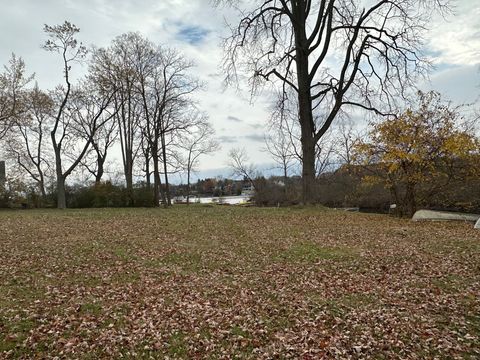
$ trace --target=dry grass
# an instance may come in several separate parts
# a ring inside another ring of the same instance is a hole
[[[169,209],[139,209],[0,212],[0,358],[129,358],[379,358],[480,358],[480,231],[465,223],[417,223],[376,215],[355,214],[314,209],[270,209],[192,206]]]

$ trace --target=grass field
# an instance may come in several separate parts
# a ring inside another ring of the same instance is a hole
[[[414,223],[385,216],[348,213],[314,209],[275,209],[197,206],[152,209],[0,211],[0,358],[46,358],[55,357],[88,359],[107,358],[305,358],[375,358],[379,359],[410,358],[480,358],[480,231],[465,223]]]

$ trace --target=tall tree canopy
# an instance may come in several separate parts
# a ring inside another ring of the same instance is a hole
[[[293,94],[301,132],[303,193],[303,200],[306,204],[314,200],[315,166],[315,147],[342,109],[349,108],[358,108],[382,114],[390,113],[395,104],[395,99],[404,95],[406,90],[415,84],[416,76],[424,74],[428,64],[422,54],[422,36],[429,20],[436,10],[446,10],[445,0],[304,0],[222,1],[217,2],[235,3],[244,9],[238,25],[232,27],[232,35],[225,40],[225,68],[228,83],[238,81],[240,71],[246,72],[254,94],[265,81],[271,81],[282,89],[282,96],[285,101]]]

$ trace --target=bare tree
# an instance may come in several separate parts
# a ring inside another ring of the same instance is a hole
[[[253,95],[266,80],[278,85],[282,90],[284,99],[288,99],[289,89],[293,92],[297,100],[297,112],[301,135],[302,161],[302,196],[304,204],[314,200],[315,160],[315,148],[341,110],[347,108],[358,108],[386,115],[392,113],[396,97],[405,95],[406,89],[415,85],[416,76],[425,74],[428,64],[421,52],[422,36],[431,16],[437,9],[445,10],[445,0],[378,0],[366,2],[358,0],[263,0],[259,2],[243,1],[245,10],[237,26],[232,27],[232,36],[225,40],[225,60],[224,65],[227,83],[238,81],[237,69],[244,70],[250,74],[249,80]],[[336,66],[331,65],[338,59]],[[220,0],[216,2],[233,2]]]
[[[349,167],[353,162],[353,152],[355,144],[361,136],[355,128],[352,120],[348,118],[338,122],[338,125],[335,129],[335,134],[336,138],[334,152],[340,164]]]
[[[134,205],[133,191],[133,174],[135,161],[140,150],[141,136],[141,122],[143,114],[141,97],[138,92],[138,62],[144,61],[144,40],[138,33],[127,33],[119,36],[114,39],[108,48],[94,49],[90,66],[90,72],[93,78],[104,87],[105,91],[114,94],[113,103],[115,110],[115,119],[117,123],[122,154],[122,159],[129,207]]]
[[[332,166],[334,165],[334,161],[333,157],[335,149],[335,144],[332,138],[332,134],[328,134],[322,137],[316,144],[315,149],[315,173],[317,177],[327,172],[332,170]]]
[[[189,204],[190,192],[191,173],[195,171],[201,156],[212,153],[219,150],[220,146],[218,142],[212,138],[215,132],[205,116],[201,116],[201,118],[192,129],[189,129],[187,136],[183,137],[179,145],[186,152],[185,167],[187,174],[187,205]]]
[[[78,161],[74,161],[64,172],[62,165],[62,149],[65,141],[69,139],[69,128],[70,120],[66,112],[67,107],[72,89],[70,74],[72,63],[83,59],[86,53],[86,49],[75,37],[81,29],[67,21],[62,24],[53,26],[45,25],[44,31],[49,38],[42,47],[47,51],[60,53],[62,59],[65,87],[61,86],[56,88],[55,95],[58,104],[53,126],[50,133],[55,157],[56,176],[57,186],[57,208],[66,208],[65,187],[65,179],[72,172],[88,149],[90,143],[88,140],[80,151],[80,155]]]
[[[54,105],[53,101],[49,95],[39,89],[37,84],[33,89],[25,93],[22,101],[24,102],[24,110],[22,116],[14,120],[12,124],[12,131],[9,132],[6,141],[6,151],[8,158],[15,162],[20,171],[26,172],[31,179],[36,183],[43,200],[46,198],[46,178],[49,177],[53,165],[51,152],[47,146],[49,124],[54,114]]]
[[[150,45],[150,61],[139,74],[139,88],[143,103],[144,115],[143,133],[147,140],[153,164],[154,186],[154,204],[158,205],[159,195],[162,194],[162,200],[165,205],[171,205],[168,176],[169,172],[169,158],[175,160],[176,156],[169,157],[169,153],[175,155],[175,151],[169,149],[177,137],[178,132],[186,131],[190,127],[195,125],[196,118],[188,115],[193,110],[190,95],[200,87],[198,80],[188,74],[194,63],[187,60],[175,50],[163,47],[154,47]],[[160,161],[163,165],[165,192],[161,192]]]
[[[67,178],[81,163],[91,147],[97,133],[103,126],[111,120],[115,113],[108,111],[112,100],[112,93],[107,97],[102,94],[97,94],[93,92],[91,87],[83,87],[71,92],[67,105],[58,125],[58,129],[61,136],[56,140],[56,145],[54,149],[56,164],[58,199],[64,198],[65,184]],[[57,207],[62,208],[66,203],[61,204],[60,199]],[[59,90],[58,98],[62,97],[63,91]],[[58,186],[59,182],[62,187]]]
[[[12,55],[8,65],[4,67],[4,72],[0,76],[0,140],[6,135],[14,121],[19,119],[23,111],[23,106],[25,103],[22,99],[26,86],[29,84],[35,75],[25,76],[25,64],[22,58],[17,57],[14,53]]]
[[[296,158],[294,150],[294,143],[291,141],[289,129],[281,125],[278,127],[271,127],[269,134],[265,138],[265,149],[271,156],[273,160],[281,170],[284,179],[285,187],[285,191],[286,191],[289,173],[289,171],[295,164],[297,159]]]
[[[147,135],[143,129],[142,128],[142,133],[140,141],[140,146],[142,153],[143,157],[143,163],[141,163],[141,170],[145,175],[145,181],[147,189],[151,190],[151,174],[152,176],[151,165],[152,157],[151,152],[151,148],[147,139]]]
[[[118,138],[118,131],[117,122],[114,121],[112,111],[116,111],[114,109],[105,113],[100,121],[101,126],[96,131],[91,142],[91,147],[85,157],[81,162],[82,166],[93,176],[96,184],[100,184],[105,172],[105,165],[108,153],[112,146],[114,145]],[[86,140],[90,136],[89,132],[84,132],[83,136]],[[85,130],[90,131],[87,126]]]
[[[237,177],[241,177],[249,182],[251,186],[255,189],[255,184],[254,180],[256,176],[257,172],[256,166],[248,161],[250,161],[245,148],[232,148],[228,154],[229,158],[228,166],[232,169],[232,176]]]
[[[187,115],[192,101],[189,95],[199,88],[199,82],[189,74],[193,64],[175,50],[156,45],[137,33],[127,33],[116,38],[108,48],[95,50],[91,67],[91,71],[97,82],[117,91],[114,99],[127,188],[133,205],[133,172],[135,160],[139,154],[143,154],[142,169],[146,172],[147,184],[150,185],[150,174],[153,174],[153,202],[157,207],[161,196],[164,205],[171,204],[168,179],[169,167],[169,154],[174,154],[174,150],[168,148],[177,137],[174,133],[185,130],[189,125]],[[164,187],[161,178],[162,171],[164,178]]]

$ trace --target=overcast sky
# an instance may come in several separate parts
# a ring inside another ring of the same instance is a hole
[[[207,0],[2,0],[0,19],[0,62],[6,64],[12,52],[24,58],[29,72],[34,72],[41,88],[48,89],[63,81],[59,59],[53,54],[46,52],[39,47],[46,40],[42,30],[44,24],[55,25],[67,20],[81,28],[79,38],[85,45],[107,46],[115,36],[131,31],[137,31],[157,43],[176,47],[196,62],[199,76],[207,83],[205,91],[199,95],[201,108],[208,112],[223,149],[213,157],[205,157],[201,163],[202,175],[218,176],[227,163],[226,155],[232,147],[245,147],[255,163],[270,163],[268,155],[262,151],[264,126],[269,116],[267,102],[261,98],[252,105],[247,92],[239,93],[232,90],[224,91],[219,65],[222,55],[219,40],[228,33],[224,20],[234,20],[236,15],[226,8],[213,9]],[[477,99],[480,93],[480,0],[457,0],[455,4],[455,16],[450,16],[446,21],[440,17],[432,22],[426,49],[437,67],[431,74],[431,81],[421,85],[424,90],[434,89],[440,91],[448,98],[456,102],[471,102]],[[82,69],[74,69],[79,75]]]

